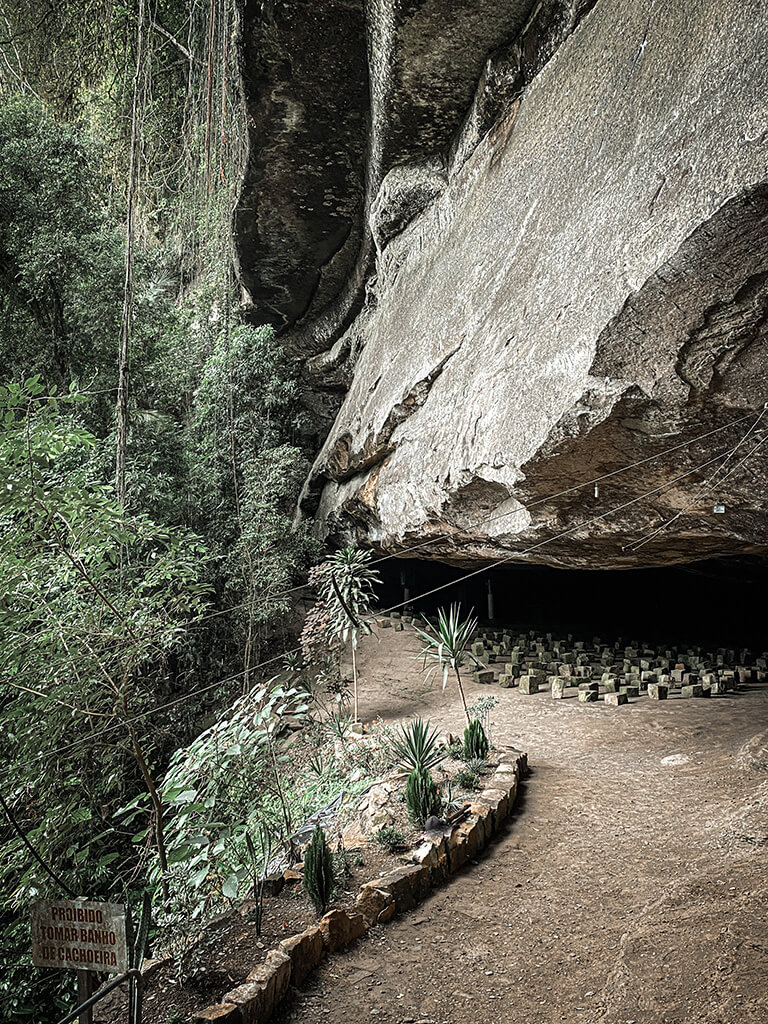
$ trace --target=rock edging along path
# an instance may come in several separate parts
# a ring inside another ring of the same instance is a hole
[[[362,885],[354,910],[335,909],[326,913],[319,923],[285,940],[267,954],[265,962],[251,971],[246,982],[226,994],[220,1003],[208,1007],[191,1017],[194,1024],[261,1024],[269,1019],[287,993],[291,983],[301,984],[327,954],[337,952],[363,936],[373,926],[386,923],[398,913],[411,909],[479,853],[500,829],[516,802],[520,780],[527,769],[527,755],[502,744],[500,763],[486,788],[471,802],[469,816],[448,835],[426,840],[410,854],[410,862]]]

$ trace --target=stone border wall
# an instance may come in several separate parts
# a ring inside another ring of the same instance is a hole
[[[228,992],[220,1003],[209,1007],[191,1017],[192,1024],[262,1024],[268,1020],[288,992],[290,984],[300,985],[328,954],[341,950],[360,938],[372,927],[386,923],[398,913],[411,909],[479,853],[502,826],[515,804],[520,780],[527,770],[527,755],[502,744],[501,762],[484,790],[472,800],[469,816],[448,835],[427,839],[409,855],[410,862],[362,885],[354,908],[331,910],[315,925],[280,942],[279,946],[267,953],[265,962],[250,972],[246,983]]]

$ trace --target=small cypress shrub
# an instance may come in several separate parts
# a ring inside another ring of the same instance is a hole
[[[481,722],[477,719],[473,719],[464,731],[463,750],[463,758],[466,760],[477,759],[484,760],[487,758],[489,750],[489,743]]]
[[[322,827],[318,824],[315,829],[305,853],[303,875],[303,884],[313,903],[318,913],[323,911],[330,900],[334,885],[333,861],[331,851],[329,847]]]
[[[417,768],[410,773],[407,782],[405,792],[405,800],[411,819],[420,823],[424,822],[432,815],[439,815],[442,807],[442,803],[438,789],[428,770]]]

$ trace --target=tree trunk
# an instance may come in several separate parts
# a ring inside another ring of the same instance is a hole
[[[353,635],[352,642],[352,656],[353,678],[354,721],[355,725],[359,722],[358,704],[358,685],[356,659],[356,639]]]
[[[455,669],[457,679],[457,683],[464,711],[467,727],[470,723],[470,719],[460,675],[459,668]]]
[[[168,896],[168,884],[167,879],[168,865],[164,834],[164,821],[162,797],[158,791],[135,733],[132,727],[128,725],[128,730],[132,745],[135,758],[148,790],[155,814],[155,834],[159,861],[162,874],[161,883],[164,895]]]
[[[133,279],[134,212],[138,158],[138,109],[139,85],[143,61],[144,33],[144,0],[139,0],[136,67],[134,76],[131,118],[131,134],[126,219],[126,241],[123,303],[118,370],[118,384],[116,406],[116,464],[115,487],[118,501],[124,506],[126,497],[126,459],[128,428],[128,402],[130,351],[133,321],[134,284]]]

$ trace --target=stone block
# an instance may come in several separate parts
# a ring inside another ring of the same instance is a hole
[[[461,841],[466,844],[467,858],[472,860],[483,848],[485,844],[485,829],[484,824],[474,817],[473,816],[461,823],[456,831],[461,838]]]
[[[491,807],[488,803],[478,800],[471,803],[470,810],[477,820],[478,824],[482,831],[484,846],[488,842],[494,833],[493,818],[493,811]]]
[[[516,681],[515,677],[504,673],[502,673],[499,677],[498,683],[500,687],[505,688],[512,688],[516,685]]]
[[[659,700],[664,700],[668,698],[668,686],[660,683],[656,684],[652,683],[648,685],[648,695],[650,699]]]
[[[599,697],[598,691],[594,689],[581,689],[580,687],[578,695],[578,701],[581,703],[597,702]]]
[[[508,792],[497,788],[488,788],[480,793],[480,800],[489,805],[493,813],[493,822],[495,832],[508,815],[509,809],[509,796]]]
[[[590,681],[592,680],[579,684],[579,691],[590,691],[599,692],[600,684],[596,681]]]
[[[681,695],[683,698],[704,697],[704,689],[702,685],[698,683],[695,684],[683,685],[681,689]]]
[[[491,684],[494,680],[494,674],[493,670],[487,669],[482,670],[478,670],[473,673],[474,681],[480,684]]]
[[[606,694],[611,695],[619,693],[619,683],[615,677],[610,677],[604,680],[603,684]]]
[[[242,1020],[239,1008],[236,1004],[228,1003],[222,1003],[207,1007],[193,1014],[190,1019],[193,1024],[211,1024],[212,1021],[216,1024],[241,1024]]]
[[[300,985],[317,965],[321,962],[324,954],[324,945],[321,929],[317,926],[313,926],[280,942],[280,949],[288,955],[291,961],[291,980],[294,985]]]
[[[477,641],[472,644],[470,649],[473,656],[479,659],[483,659],[485,652],[485,644],[481,641]]]
[[[528,695],[534,694],[538,692],[538,684],[537,680],[529,675],[520,676],[519,689],[521,693]]]
[[[324,946],[331,952],[344,948],[365,933],[365,922],[362,913],[350,912],[336,908],[324,915],[319,926],[322,933]]]
[[[394,898],[391,893],[378,887],[376,882],[369,882],[362,886],[356,900],[356,910],[362,915],[366,925],[370,927],[378,922],[381,914],[390,904],[394,904]]]
[[[563,699],[566,685],[566,681],[561,677],[556,676],[550,677],[551,695],[552,699]]]
[[[628,703],[628,698],[626,693],[616,692],[609,692],[605,694],[604,703],[609,706],[620,706]]]
[[[429,869],[422,865],[411,865],[398,868],[378,878],[375,883],[377,888],[391,893],[398,911],[408,910],[428,894],[430,889],[429,878]]]
[[[640,690],[638,686],[628,684],[620,687],[619,693],[625,693],[628,698],[635,698],[639,697]]]

